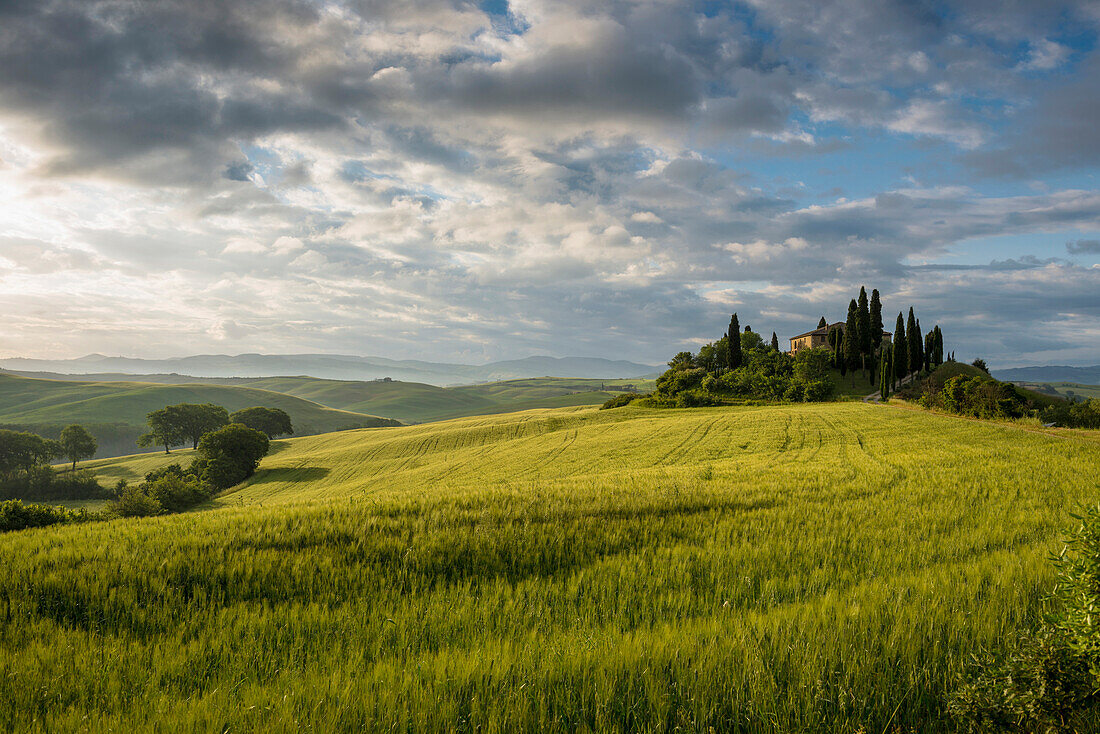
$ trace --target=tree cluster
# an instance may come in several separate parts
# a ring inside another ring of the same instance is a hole
[[[861,369],[865,375],[876,373],[880,393],[884,398],[896,390],[899,382],[914,373],[927,372],[944,361],[942,330],[938,325],[924,335],[913,308],[909,307],[907,323],[903,313],[899,313],[891,342],[884,342],[884,324],[882,318],[882,305],[879,291],[874,288],[868,300],[865,287],[861,287],[858,298],[850,300],[844,327],[833,329],[828,335],[828,343],[832,352],[832,364],[844,375]],[[826,321],[822,317],[818,329]]]
[[[70,426],[65,429],[62,441],[53,441],[31,432],[0,429],[0,498],[11,499],[43,500],[63,498],[76,499],[101,498],[105,494],[91,472],[75,472],[76,459],[94,455],[96,441],[79,426]],[[74,471],[60,475],[50,465],[51,460],[65,456],[73,461]]]
[[[239,423],[232,423],[203,435],[198,442],[197,455],[186,469],[177,463],[149,473],[141,484],[133,486],[121,481],[116,488],[117,499],[114,511],[123,516],[144,516],[181,511],[210,499],[216,491],[229,488],[253,475],[260,461],[269,452],[270,438],[263,432]]]
[[[776,335],[768,344],[747,326],[743,332],[734,313],[726,335],[717,341],[703,346],[696,355],[686,351],[677,354],[669,363],[669,370],[658,378],[656,394],[650,399],[650,404],[684,407],[713,405],[744,400],[789,401],[815,401],[827,399],[835,388],[830,376],[830,357],[826,349],[802,350],[795,357],[779,351]]]
[[[224,407],[212,404],[194,404],[184,403],[170,406],[148,413],[147,418],[149,431],[138,439],[138,445],[145,447],[152,446],[163,446],[167,454],[171,447],[191,443],[193,449],[197,449],[203,436],[231,424],[240,424],[263,433],[269,438],[294,434],[290,417],[285,411],[276,408],[258,407],[245,408],[230,414]]]

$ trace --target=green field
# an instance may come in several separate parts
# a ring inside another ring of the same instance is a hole
[[[1100,385],[1090,385],[1067,382],[1033,383],[1023,382],[1016,382],[1020,386],[1044,393],[1055,393],[1061,397],[1083,399],[1100,398]]]
[[[973,654],[1037,620],[1039,594],[1052,582],[1048,558],[1077,503],[1096,500],[1100,470],[1100,432],[1042,431],[859,403],[678,410],[571,408],[280,440],[253,479],[200,512],[8,533],[0,544],[0,722],[7,731],[179,731],[642,731],[863,732],[944,730],[942,701]],[[153,456],[102,463],[103,473],[140,475]]]
[[[394,421],[377,416],[327,407],[305,399],[262,389],[220,385],[196,384],[175,385],[131,382],[85,382],[37,379],[0,374],[0,424],[48,434],[72,423],[88,424],[92,433],[100,439],[100,456],[127,454],[138,450],[134,441],[143,432],[147,413],[170,404],[183,403],[211,403],[222,406],[231,412],[244,407],[261,406],[282,409],[290,415],[297,434],[306,435],[366,426],[392,425]]]
[[[530,378],[446,388],[421,383],[405,382],[327,380],[309,377],[227,378],[220,381],[298,396],[330,407],[391,417],[406,423],[418,423],[451,419],[465,416],[495,414],[533,409],[600,404],[622,391],[609,389],[629,385],[641,392],[654,390],[654,381],[641,379],[608,379]]]

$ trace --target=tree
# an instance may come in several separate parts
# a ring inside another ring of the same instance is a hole
[[[931,330],[925,334],[924,343],[924,366],[926,371],[930,371],[932,366],[932,362],[934,350],[935,336],[935,332]]]
[[[988,367],[984,359],[980,358],[976,358],[971,364],[975,367],[984,372],[988,375],[989,371]]]
[[[199,442],[205,434],[229,424],[229,416],[225,408],[211,404],[189,404],[185,403],[167,407],[172,420],[176,423],[182,436],[192,441],[193,447],[197,449]]]
[[[826,319],[823,315],[819,321],[817,327],[818,328],[826,328],[828,324]]]
[[[922,338],[916,320],[913,308],[910,306],[906,328],[906,333],[908,344],[907,366],[911,372],[919,372],[923,363],[922,344]]]
[[[900,380],[904,378],[908,372],[908,344],[903,316],[899,311],[893,337],[893,359],[895,374],[896,378]]]
[[[933,361],[936,366],[938,366],[944,362],[943,343],[943,338],[941,329],[939,325],[936,325],[933,330],[934,336],[933,357]]]
[[[729,345],[729,360],[728,365],[731,370],[736,369],[742,365],[743,361],[743,355],[741,347],[740,330],[737,314],[735,312],[732,316],[727,334]]]
[[[881,347],[879,376],[879,387],[880,397],[882,401],[886,401],[890,394],[894,377],[893,373],[892,356],[892,350],[887,346]]]
[[[858,302],[859,349],[861,356],[865,357],[873,355],[872,348],[871,318],[870,314],[867,294],[865,288],[861,286]],[[864,362],[864,368],[866,371],[866,362]]]
[[[69,459],[72,463],[72,470],[75,471],[77,462],[81,459],[94,457],[98,447],[96,439],[82,426],[77,424],[71,424],[61,431],[59,444],[61,455]]]
[[[196,461],[196,469],[201,469],[201,479],[217,489],[224,489],[239,483],[254,473],[260,461],[269,452],[270,440],[264,433],[240,424],[231,424],[206,434],[200,439],[198,447],[199,457]]]
[[[178,424],[175,420],[167,407],[147,413],[147,423],[150,430],[137,439],[137,444],[143,447],[163,445],[166,453],[170,453],[170,447],[182,444],[185,439]]]
[[[53,458],[60,455],[60,447],[57,442],[51,441],[33,433],[0,429],[0,479],[12,478],[20,472],[30,475],[38,467],[49,462]]]
[[[779,351],[779,343],[776,332],[773,332],[771,339],[771,348],[776,351]]]
[[[764,345],[763,339],[756,333],[747,330],[740,335],[740,342],[741,350],[743,355],[756,349],[762,348]]]
[[[668,364],[671,370],[676,370],[689,369],[694,367],[694,361],[692,353],[688,351],[682,351],[677,353],[674,357]]]
[[[230,423],[239,423],[255,430],[259,430],[271,438],[283,435],[290,435],[294,433],[290,416],[285,411],[276,408],[256,407],[251,407],[236,411],[229,416]]]
[[[860,337],[860,329],[859,325],[860,313],[857,303],[853,298],[849,305],[846,323],[843,338],[844,345],[842,349],[844,361],[849,370],[854,370],[861,360]],[[855,380],[853,373],[852,385],[854,386]]]
[[[870,301],[870,314],[871,346],[874,353],[879,353],[882,345],[884,326],[882,319],[882,308],[879,291],[873,288]]]

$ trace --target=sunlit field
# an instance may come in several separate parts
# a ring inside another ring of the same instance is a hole
[[[943,731],[943,699],[976,652],[1037,620],[1039,596],[1052,579],[1047,559],[1075,507],[1098,496],[1099,432],[1046,432],[858,403],[682,410],[565,408],[398,428],[367,429],[277,442],[254,479],[196,512],[149,519],[128,519],[8,533],[0,542],[0,722],[5,730],[399,731]],[[100,463],[104,477],[138,476],[154,463],[183,458],[158,455]]]

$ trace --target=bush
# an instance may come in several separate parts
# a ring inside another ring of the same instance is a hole
[[[144,488],[123,484],[117,500],[113,508],[118,515],[124,517],[144,517],[160,514],[163,509],[159,501],[146,492]]]
[[[178,475],[170,474],[156,479],[143,485],[142,489],[148,496],[152,498],[167,512],[178,512],[189,508],[208,500],[212,495],[211,488],[190,475]]]
[[[82,519],[88,517],[86,512],[77,513],[63,508],[34,504],[25,504],[19,500],[0,501],[0,532],[4,532],[29,528],[42,527]]]
[[[603,404],[600,409],[611,409],[625,406],[636,400],[647,397],[647,395],[632,393],[627,393],[612,397]]]
[[[1047,406],[1038,414],[1043,423],[1052,423],[1058,426],[1077,428],[1095,429],[1100,427],[1100,399],[1090,399],[1084,402],[1076,403],[1061,402]]]
[[[42,465],[0,483],[0,499],[18,499],[36,501],[42,501],[62,499],[96,499],[109,498],[111,494],[98,483],[93,472],[85,470],[60,474],[51,467]]]
[[[240,424],[232,424],[223,428],[204,435],[199,443],[198,449],[200,456],[193,465],[196,473],[200,473],[202,480],[216,489],[225,489],[239,483],[253,474],[259,463],[269,450],[270,440],[263,432],[252,429]]]
[[[1100,605],[1100,505],[1088,510],[1060,555],[1054,558],[1058,582],[1044,601],[1049,611],[1035,634],[1021,636],[1003,659],[988,659],[979,665],[970,681],[964,683],[949,701],[948,710],[960,724],[972,731],[993,732],[999,731],[1024,732],[1095,731],[1100,719],[1100,618],[1097,612]]]

